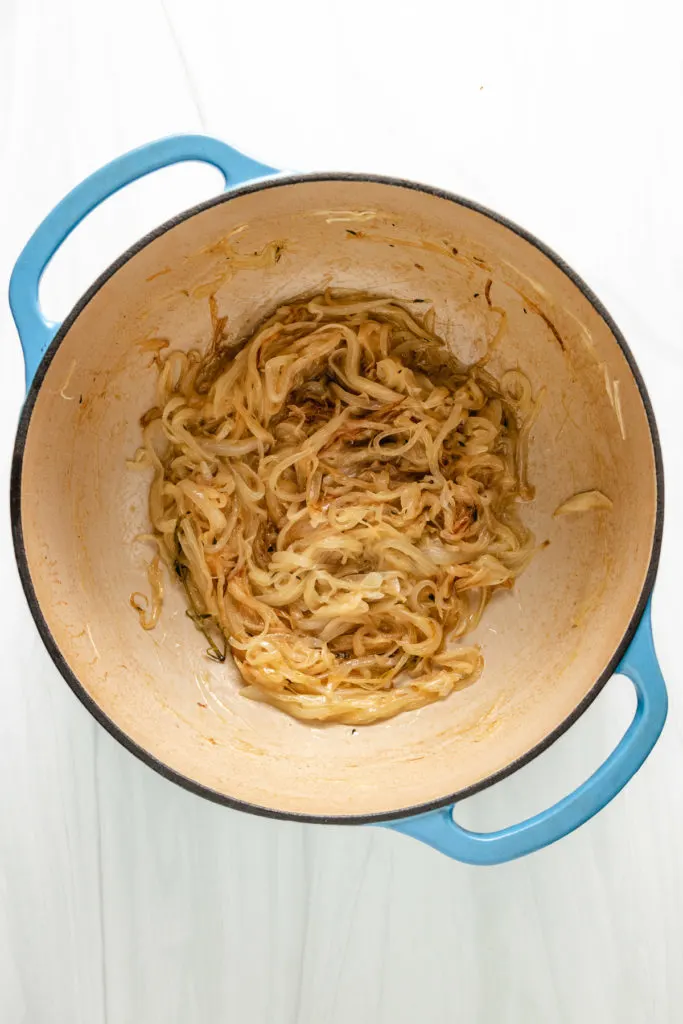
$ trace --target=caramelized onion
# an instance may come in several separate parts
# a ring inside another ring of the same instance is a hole
[[[432,329],[392,298],[328,292],[281,306],[242,347],[216,333],[205,353],[172,351],[161,355],[155,407],[144,419],[143,445],[135,461],[153,468],[149,505],[154,535],[165,563],[185,590],[190,617],[209,642],[208,655],[221,662],[229,647],[244,681],[243,696],[268,703],[302,720],[365,724],[437,701],[475,680],[483,665],[478,647],[462,645],[462,638],[476,626],[495,588],[510,586],[532,558],[533,538],[518,516],[518,501],[534,495],[526,477],[528,437],[539,407],[526,376],[514,369],[497,381],[482,365],[465,368]],[[153,596],[149,609],[136,594],[131,600],[147,630],[157,622],[163,593],[155,561],[149,575]],[[211,318],[224,328],[213,301]]]

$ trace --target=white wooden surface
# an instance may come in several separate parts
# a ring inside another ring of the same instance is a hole
[[[680,660],[683,490],[680,420],[683,355],[680,290],[683,273],[680,16],[675,2],[491,0],[486,4],[349,0],[345,4],[197,1],[1,0],[0,16],[0,280],[6,282],[19,249],[40,219],[70,187],[101,164],[137,144],[174,131],[208,131],[279,168],[361,169],[423,179],[480,200],[528,227],[560,252],[599,293],[629,338],[652,392],[667,460],[667,531],[655,602],[655,638],[670,687],[671,713],[663,738],[640,774],[599,818],[554,847],[503,868],[473,869],[452,862],[406,838],[375,829],[329,829],[268,822],[212,806],[158,778],[99,729],[65,686],[42,648],[20,590],[12,554],[7,501],[0,503],[0,1015],[1,1024],[413,1024],[673,1024],[683,1019],[683,698]],[[75,234],[44,278],[46,313],[61,317],[102,267],[147,228],[218,189],[214,171],[185,167],[161,173],[109,202]],[[580,723],[536,763],[461,808],[460,820],[486,829],[510,822],[559,797],[597,765],[624,727],[634,701],[626,685],[615,679]],[[11,447],[22,396],[22,360],[8,310],[0,307],[3,400],[0,404],[0,491],[7,493]]]

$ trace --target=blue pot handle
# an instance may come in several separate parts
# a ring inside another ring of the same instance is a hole
[[[631,680],[637,692],[637,708],[632,722],[617,747],[599,769],[575,791],[547,810],[511,827],[490,833],[478,833],[466,830],[452,820],[452,806],[422,815],[386,823],[389,827],[414,837],[455,859],[471,864],[488,865],[503,863],[536,851],[560,839],[587,821],[615,797],[642,765],[659,737],[665,722],[668,704],[666,687],[656,657],[651,630],[651,606],[649,601],[635,635],[617,670]]]
[[[9,294],[10,304],[24,353],[27,389],[42,358],[59,325],[45,320],[40,309],[38,294],[40,279],[48,263],[59,247],[81,220],[99,204],[124,186],[152,172],[175,163],[186,161],[198,161],[211,164],[223,172],[226,187],[231,187],[249,180],[276,173],[275,169],[250,159],[226,144],[210,137],[199,135],[178,135],[158,140],[131,151],[99,169],[74,188],[48,215],[34,233],[19,256],[11,276]]]

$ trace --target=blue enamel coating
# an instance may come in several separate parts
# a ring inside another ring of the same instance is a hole
[[[615,750],[597,771],[575,791],[547,810],[511,827],[490,833],[477,833],[466,830],[452,820],[452,806],[422,815],[390,822],[386,826],[412,836],[453,858],[470,864],[487,865],[502,863],[536,851],[560,839],[590,819],[615,797],[642,765],[659,737],[666,719],[668,703],[666,688],[654,649],[651,625],[651,606],[649,601],[635,635],[617,670],[631,680],[637,692],[637,708],[632,722]]]
[[[198,161],[212,164],[223,173],[227,188],[249,180],[277,173],[275,169],[248,158],[222,142],[202,135],[180,135],[159,140],[131,151],[99,169],[77,186],[56,206],[35,231],[17,260],[10,280],[9,301],[24,353],[27,389],[41,360],[59,325],[45,320],[41,313],[38,294],[40,279],[48,263],[61,244],[84,217],[103,201],[129,183],[152,172],[175,163],[186,161]]]
[[[408,834],[453,858],[471,864],[498,864],[526,855],[560,839],[590,819],[618,794],[647,758],[664,725],[668,705],[666,688],[655,654],[651,626],[651,611],[649,601],[632,642],[617,670],[630,678],[636,688],[638,701],[634,719],[614,752],[582,786],[547,810],[515,826],[492,833],[475,833],[462,828],[452,820],[452,806],[425,814],[386,823],[386,827]],[[207,162],[222,170],[227,187],[276,173],[275,169],[252,160],[222,142],[201,135],[171,136],[131,151],[97,171],[70,192],[41,223],[18,258],[10,282],[10,304],[24,352],[27,388],[59,324],[46,322],[41,313],[38,298],[39,281],[51,257],[79,222],[102,201],[135,179],[182,160]]]

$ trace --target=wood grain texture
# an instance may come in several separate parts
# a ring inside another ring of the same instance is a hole
[[[125,149],[173,131],[207,131],[276,166],[306,169],[359,169],[418,178],[471,196],[519,221],[559,251],[592,284],[628,337],[651,390],[663,440],[667,473],[667,527],[654,608],[656,643],[670,688],[671,712],[664,736],[642,771],[606,811],[557,846],[502,868],[477,869],[455,864],[407,838],[375,829],[336,829],[262,821],[205,803],[155,776],[98,728],[62,682],[37,637],[16,575],[6,500],[0,507],[0,1016],[2,1024],[413,1024],[679,1024],[683,997],[683,886],[683,679],[679,659],[683,455],[678,436],[683,343],[676,297],[682,276],[680,9],[669,2],[548,5],[539,0],[477,6],[346,2],[339,10],[312,3],[238,5],[206,0],[101,4],[75,0],[5,0],[0,7],[0,185],[0,279],[7,281],[16,255],[41,217],[81,178]],[[73,236],[44,278],[45,312],[61,317],[96,274],[144,230],[217,189],[213,172],[184,167],[162,173],[112,199]],[[586,776],[614,744],[633,707],[630,689],[615,679],[572,731],[524,771],[458,809],[459,821],[480,828],[497,827],[540,809]],[[9,311],[3,303],[0,318],[5,400],[0,405],[0,488],[6,495],[14,430],[22,399],[23,367]]]

